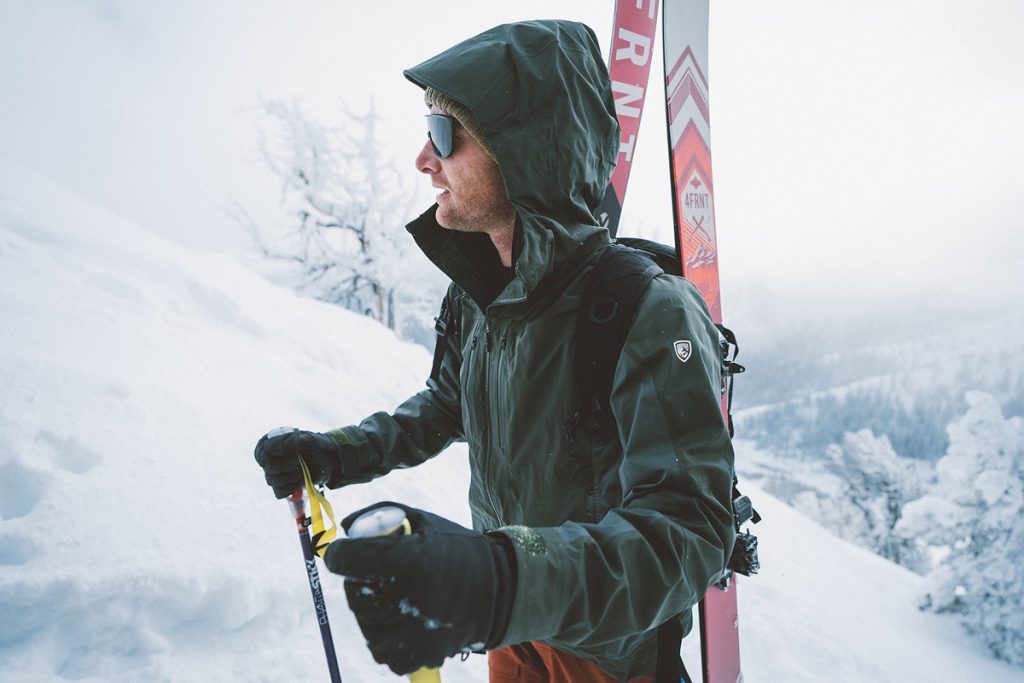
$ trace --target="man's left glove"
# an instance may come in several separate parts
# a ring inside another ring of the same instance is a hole
[[[406,675],[422,667],[439,668],[445,658],[464,652],[483,650],[498,643],[505,632],[515,594],[515,554],[510,542],[502,535],[484,535],[431,513],[393,503],[380,503],[351,514],[341,522],[346,533],[357,517],[378,507],[392,506],[404,509],[412,531],[411,535],[339,540],[330,544],[324,557],[327,568],[346,577],[345,586],[348,601],[375,660],[390,667],[395,674]]]
[[[264,435],[258,442],[254,451],[254,457],[265,473],[265,478],[277,498],[284,498],[303,486],[304,480],[299,461],[300,456],[309,470],[313,483],[317,485],[329,484],[335,487],[345,482],[342,446],[337,439],[329,434],[301,430],[290,427],[281,427]]]

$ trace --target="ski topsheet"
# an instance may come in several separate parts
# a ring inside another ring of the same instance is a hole
[[[708,57],[709,0],[663,0],[663,35],[667,115],[677,252],[682,262],[684,276],[700,290],[715,323],[722,323],[710,142]],[[735,683],[742,680],[740,661],[736,586],[734,575],[725,582],[725,588],[711,587],[700,604],[699,616],[701,635],[702,670],[704,683]],[[723,413],[728,410],[723,397]]]
[[[684,276],[699,288],[716,324],[722,322],[713,195],[713,186],[710,147],[710,125],[707,71],[708,39],[708,0],[666,0],[664,7],[663,35],[664,47],[666,98],[677,249],[682,260]]]
[[[608,229],[613,238],[616,234],[637,140],[653,55],[659,0],[624,0],[616,4],[608,64],[616,112],[621,131],[621,143],[615,170],[598,211],[598,218]]]

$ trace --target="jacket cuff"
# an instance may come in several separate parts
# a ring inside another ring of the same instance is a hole
[[[515,591],[518,584],[517,577],[516,554],[511,542],[508,537],[500,533],[488,532],[484,534],[488,538],[495,572],[495,590],[494,611],[489,632],[485,642],[484,650],[494,649],[496,643],[500,643],[508,625],[515,598]]]
[[[361,473],[367,469],[362,464],[372,458],[373,451],[369,442],[361,430],[353,425],[332,430],[326,433],[338,444],[339,461],[340,467],[335,469],[330,480],[327,484],[332,489],[348,484],[368,481],[371,477],[364,477]]]
[[[564,543],[554,529],[538,529],[522,526],[508,526],[491,531],[491,535],[507,537],[514,552],[516,583],[515,594],[504,635],[490,649],[495,649],[529,641],[546,640],[556,636],[560,629],[561,614],[554,606],[561,604],[557,596],[565,596],[570,589],[565,584],[565,572],[560,572],[556,569],[565,564],[559,556]]]

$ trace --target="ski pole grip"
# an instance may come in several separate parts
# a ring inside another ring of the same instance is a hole
[[[383,536],[399,536],[411,534],[411,526],[402,509],[394,506],[385,506],[367,512],[355,519],[348,529],[348,537],[353,539]],[[424,667],[408,675],[409,683],[441,683],[440,670]]]

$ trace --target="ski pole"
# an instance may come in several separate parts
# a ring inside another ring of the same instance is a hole
[[[402,509],[394,506],[386,506],[374,509],[361,515],[354,520],[348,530],[348,537],[352,539],[365,538],[380,536],[398,536],[411,534],[411,526]],[[441,683],[440,670],[424,667],[408,675],[409,683]]]
[[[313,602],[316,613],[330,676],[331,683],[341,683],[341,679],[322,588],[315,561],[313,546],[309,533],[306,511],[304,491],[300,488],[288,497],[289,506],[296,523],[302,549]]]

